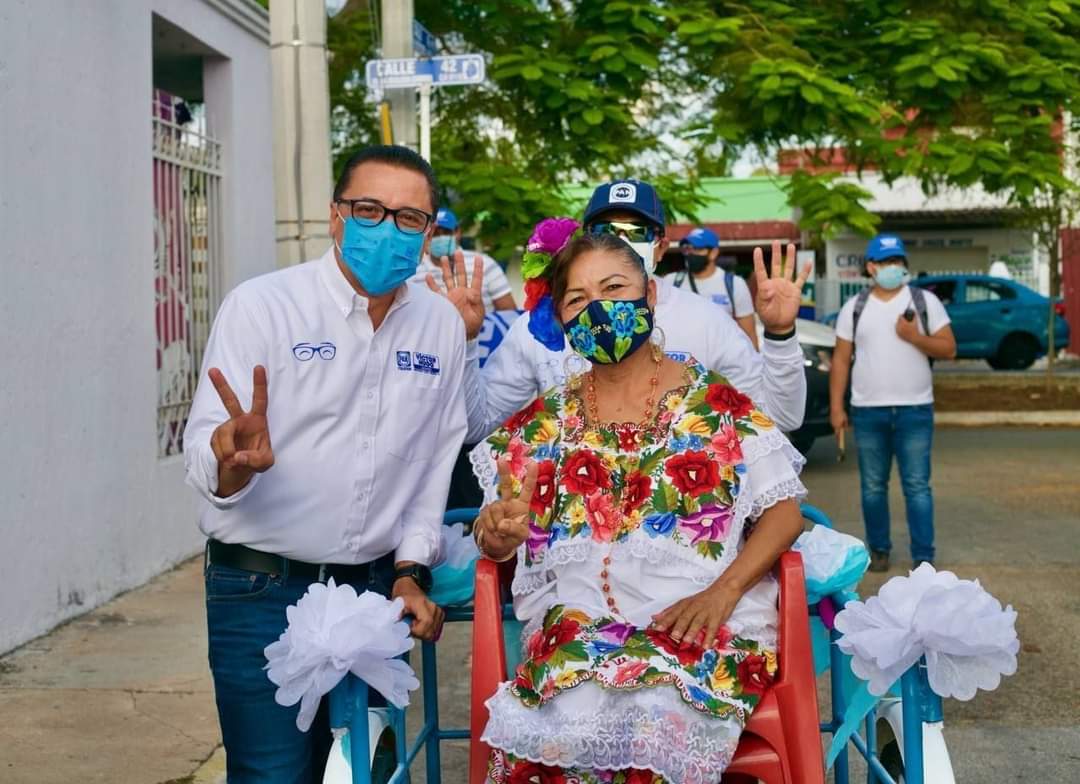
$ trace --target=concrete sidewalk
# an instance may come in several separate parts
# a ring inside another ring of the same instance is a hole
[[[8,784],[62,784],[89,782],[164,784],[195,781],[191,774],[211,756],[221,741],[207,661],[201,559],[197,558],[0,659],[0,780]]]

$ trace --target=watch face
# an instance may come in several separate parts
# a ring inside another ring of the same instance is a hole
[[[430,590],[433,581],[430,569],[424,566],[417,565],[403,568],[396,571],[396,578],[407,577],[413,579],[417,584],[425,593]]]

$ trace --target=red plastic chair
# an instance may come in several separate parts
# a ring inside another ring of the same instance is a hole
[[[773,685],[766,691],[745,728],[733,760],[723,777],[725,782],[761,780],[767,784],[824,784],[824,764],[819,730],[818,705],[809,628],[809,620],[801,556],[793,552],[783,554],[777,567],[780,592],[779,611],[778,672]],[[488,719],[488,712],[484,704],[506,677],[506,655],[503,638],[502,615],[504,600],[513,569],[512,562],[501,566],[481,558],[476,571],[475,612],[472,643],[470,784],[482,784],[486,775],[490,748],[479,740]]]

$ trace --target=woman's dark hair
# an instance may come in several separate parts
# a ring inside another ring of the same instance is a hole
[[[362,149],[353,155],[345,164],[336,183],[333,195],[334,201],[340,200],[348,186],[355,169],[364,163],[377,162],[406,169],[421,174],[428,182],[433,215],[439,207],[438,184],[432,167],[424,158],[414,151],[406,147],[395,145],[374,145]]]
[[[578,258],[586,253],[596,251],[606,251],[617,256],[628,265],[633,267],[642,278],[644,284],[647,288],[648,277],[641,257],[623,240],[611,234],[584,234],[570,242],[553,260],[552,285],[552,300],[557,313],[567,289],[569,272],[572,265]]]

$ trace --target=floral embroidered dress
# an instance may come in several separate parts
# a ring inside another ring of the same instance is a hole
[[[473,452],[473,462],[490,501],[496,499],[495,457],[508,457],[518,487],[529,458],[539,463],[538,482],[531,504],[530,537],[520,548],[512,588],[516,614],[526,625],[524,659],[514,680],[503,684],[488,702],[490,718],[482,738],[495,749],[489,774],[491,781],[627,782],[715,784],[731,758],[747,718],[775,673],[777,587],[768,575],[742,597],[714,645],[681,647],[666,634],[649,628],[652,615],[709,586],[727,569],[742,547],[745,527],[777,501],[806,495],[797,475],[804,461],[766,416],[723,379],[692,361],[687,366],[688,384],[663,396],[653,426],[586,424],[581,392],[569,387],[552,391],[515,416]]]

